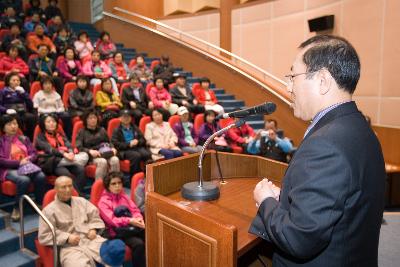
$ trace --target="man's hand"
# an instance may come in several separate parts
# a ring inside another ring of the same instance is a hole
[[[151,101],[149,101],[148,106],[149,109],[153,109],[154,107],[154,103]]]
[[[188,106],[189,105],[188,101],[184,100],[182,100],[182,105],[184,106]]]
[[[137,109],[135,108],[137,107],[135,102],[134,101],[130,101],[129,103],[131,108],[133,109]]]
[[[132,218],[130,221],[130,223],[131,225],[136,226],[143,229],[145,228],[145,224],[143,218]]]
[[[87,235],[87,237],[91,240],[95,239],[97,235],[97,231],[95,229],[91,229],[91,231],[90,229]]]
[[[80,236],[76,234],[70,234],[68,238],[68,244],[75,246],[79,244],[80,240]]]
[[[115,157],[117,154],[117,150],[114,148],[112,148],[112,150]]]
[[[137,146],[137,145],[139,141],[136,139],[132,140],[130,143],[130,147],[132,147]]]
[[[95,150],[89,150],[89,154],[94,158],[100,157],[101,155],[99,151]]]
[[[278,202],[279,201],[280,189],[267,179],[264,179],[258,183],[255,188],[253,194],[255,202],[256,200],[257,205],[260,205],[266,198],[271,197],[275,198]]]

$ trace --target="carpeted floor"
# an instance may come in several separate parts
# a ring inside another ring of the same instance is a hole
[[[400,212],[385,212],[384,215],[385,223],[381,227],[381,231],[379,249],[378,259],[379,263],[379,267],[400,267]]]

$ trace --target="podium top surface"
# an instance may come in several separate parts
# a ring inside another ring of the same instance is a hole
[[[220,186],[220,198],[212,201],[190,201],[182,197],[180,191],[169,195],[167,197],[173,200],[199,214],[210,218],[223,224],[230,225],[234,225],[237,229],[237,240],[238,258],[242,255],[259,242],[261,242],[259,238],[247,232],[253,219],[257,212],[253,195],[254,188],[261,178],[234,178],[232,179],[227,179],[225,184],[220,184],[218,179],[212,182]]]

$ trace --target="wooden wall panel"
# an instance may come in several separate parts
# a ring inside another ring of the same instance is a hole
[[[400,128],[395,128],[379,126],[373,126],[373,128],[376,133],[381,144],[385,160],[385,162],[393,164],[400,164]]]

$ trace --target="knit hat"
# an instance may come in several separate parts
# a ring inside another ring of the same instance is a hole
[[[122,266],[123,262],[124,262],[125,252],[125,245],[123,241],[119,239],[114,239],[112,240],[108,240],[104,242],[103,243],[100,248],[100,256],[103,262],[108,265],[113,267],[117,267]]]

